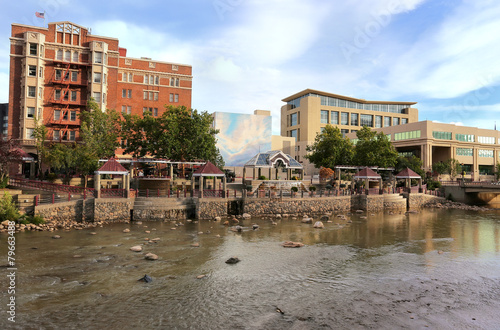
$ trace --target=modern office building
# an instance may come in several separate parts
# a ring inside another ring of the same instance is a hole
[[[12,23],[12,31],[10,41],[10,70],[8,136],[18,140],[25,151],[34,152],[33,132],[36,118],[48,128],[48,138],[53,141],[70,142],[79,140],[79,113],[86,110],[86,103],[92,96],[102,109],[114,109],[122,113],[142,115],[148,111],[154,116],[160,116],[165,110],[165,105],[181,105],[191,108],[192,76],[192,67],[188,65],[158,61],[143,57],[139,58],[127,57],[127,49],[119,47],[119,40],[115,38],[92,35],[89,29],[70,22],[49,23],[47,28]]]
[[[397,126],[418,121],[418,110],[412,107],[417,102],[370,101],[308,89],[307,89],[281,100],[288,103],[281,108],[281,135],[287,137],[296,137],[296,148],[295,159],[303,164],[307,175],[319,172],[316,168],[303,157],[307,154],[306,146],[313,144],[317,134],[328,124],[339,127],[343,135],[359,130],[364,126],[376,128]]]
[[[492,130],[426,121],[421,121],[398,126],[394,126],[374,129],[378,131],[382,131],[387,135],[398,152],[403,156],[414,155],[422,159],[424,171],[431,171],[434,163],[454,158],[461,164],[466,173],[466,178],[477,180],[482,176],[493,175],[500,156],[500,131]],[[350,134],[346,136],[356,141],[356,134]]]
[[[6,138],[7,138],[8,134],[8,103],[4,103],[0,104],[0,135],[1,135]]]

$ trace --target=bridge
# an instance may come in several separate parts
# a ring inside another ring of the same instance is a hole
[[[442,184],[445,191],[445,197],[452,197],[453,200],[467,204],[482,205],[487,204],[493,206],[493,204],[500,204],[500,182],[457,182],[443,182]]]

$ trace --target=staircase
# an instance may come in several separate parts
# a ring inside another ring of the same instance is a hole
[[[384,194],[384,208],[389,209],[406,209],[407,207],[407,199],[402,196],[403,195],[397,194]]]

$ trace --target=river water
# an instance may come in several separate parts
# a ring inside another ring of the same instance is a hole
[[[8,322],[6,312],[1,313],[0,329],[355,329],[431,328],[438,329],[500,329],[500,214],[497,210],[478,213],[454,210],[437,210],[429,209],[416,214],[368,214],[367,219],[355,214],[347,216],[353,223],[331,216],[333,223],[325,223],[325,229],[316,229],[295,219],[282,219],[274,226],[270,219],[243,220],[244,231],[240,233],[233,232],[219,222],[200,221],[177,226],[173,223],[144,222],[140,225],[119,223],[89,230],[60,231],[60,239],[50,238],[56,233],[42,232],[16,233],[16,324]],[[0,278],[1,292],[1,311],[5,311],[8,297],[6,275]],[[130,252],[130,246],[146,243],[146,239],[160,238],[156,243],[145,244],[143,252]],[[288,240],[304,242],[303,248],[284,248],[280,244]],[[5,234],[1,234],[1,254],[6,263],[7,246]],[[143,258],[146,252],[156,253],[160,259],[151,262]],[[235,255],[242,261],[233,265],[224,262]],[[146,274],[152,277],[152,283],[136,281]],[[252,231],[252,223],[257,223],[261,228]],[[130,228],[130,233],[123,233],[124,228]],[[4,266],[0,271],[8,273]]]

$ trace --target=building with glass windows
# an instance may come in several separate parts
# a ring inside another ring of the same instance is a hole
[[[430,121],[421,121],[398,126],[376,128],[375,131],[382,131],[387,135],[398,152],[403,156],[415,155],[421,159],[425,171],[432,171],[432,164],[453,158],[459,161],[466,173],[466,178],[478,180],[483,176],[493,175],[500,156],[500,131],[484,129],[473,127],[459,126],[452,124],[438,123]],[[348,134],[347,137],[356,141],[356,134]]]
[[[155,116],[161,115],[165,110],[165,105],[184,106],[191,108],[192,67],[188,65],[158,61],[143,57],[139,58],[127,57],[127,49],[119,47],[119,40],[115,38],[93,35],[89,29],[70,22],[54,22],[45,27],[41,27],[13,24],[10,39],[10,68],[8,136],[18,141],[25,151],[34,153],[35,147],[33,136],[36,119],[48,128],[48,140],[69,143],[79,140],[79,114],[86,109],[87,102],[91,97],[100,105],[101,109],[112,109],[123,113],[141,115],[147,112]]]
[[[281,108],[281,135],[287,137],[296,137],[296,148],[295,159],[304,165],[307,176],[319,171],[303,157],[307,154],[305,146],[313,144],[317,134],[328,124],[338,126],[344,136],[349,133],[353,133],[365,126],[373,128],[392,127],[418,121],[418,110],[412,107],[417,102],[370,101],[308,89],[307,89],[281,100],[288,103]]]

